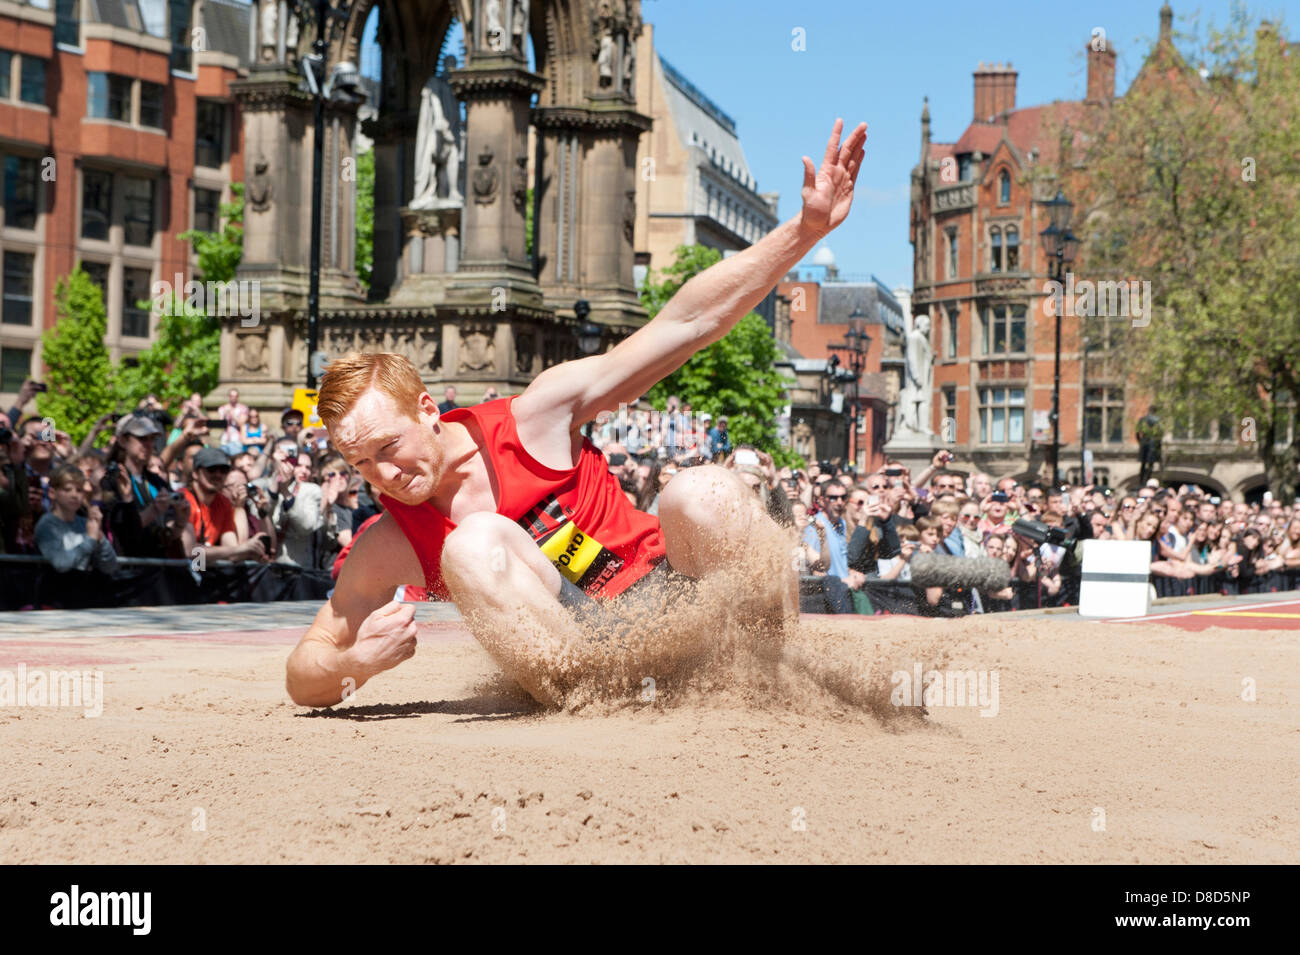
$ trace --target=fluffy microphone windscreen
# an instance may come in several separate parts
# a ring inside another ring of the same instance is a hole
[[[1010,584],[1011,576],[1010,566],[1004,561],[988,557],[969,558],[935,553],[916,553],[911,560],[911,580],[913,584],[924,587],[936,586],[978,588],[991,591],[1001,590]]]

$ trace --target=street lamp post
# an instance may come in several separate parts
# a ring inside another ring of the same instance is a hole
[[[318,351],[324,140],[324,111],[326,98],[338,103],[357,102],[363,97],[359,91],[359,72],[354,64],[344,61],[335,65],[326,83],[328,45],[336,26],[347,23],[352,0],[291,0],[293,12],[304,30],[311,18],[316,28],[312,54],[302,59],[301,68],[314,101],[313,165],[307,335],[307,388],[316,388],[319,371]]]
[[[1089,336],[1083,336],[1081,340],[1082,347],[1080,381],[1081,412],[1080,451],[1080,461],[1081,467],[1080,474],[1082,483],[1087,483],[1087,461],[1086,457],[1087,425],[1086,411],[1087,405],[1087,363],[1089,353],[1098,347],[1098,343],[1090,341]],[[1105,441],[1104,431],[1099,440]]]
[[[1048,257],[1049,276],[1061,286],[1067,270],[1076,257],[1079,239],[1068,229],[1073,206],[1059,189],[1054,199],[1042,203],[1048,208],[1050,225],[1040,233],[1044,249]],[[1064,308],[1063,292],[1054,303],[1055,323],[1054,376],[1051,416],[1052,438],[1050,449],[1050,463],[1053,486],[1059,486],[1060,412],[1061,321]]]
[[[844,352],[846,357],[847,371],[852,375],[852,388],[851,415],[849,431],[849,460],[856,471],[858,458],[858,444],[857,439],[860,398],[860,378],[865,368],[868,349],[871,338],[863,329],[867,315],[858,307],[850,315],[850,327],[845,336],[846,345],[831,344],[827,346],[832,353],[831,359],[837,367],[840,362],[837,352]]]

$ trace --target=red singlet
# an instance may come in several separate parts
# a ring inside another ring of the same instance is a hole
[[[588,440],[583,441],[577,467],[557,471],[536,461],[523,447],[514,424],[512,397],[447,412],[441,417],[448,422],[463,422],[480,439],[499,483],[498,513],[521,525],[565,577],[591,596],[609,598],[620,594],[665,559],[666,547],[657,517],[636,510],[628,501],[615,478],[609,473],[605,456]],[[436,598],[449,599],[439,565],[445,536],[457,526],[429,502],[408,506],[381,494],[381,501],[412,545],[424,570],[428,589]]]

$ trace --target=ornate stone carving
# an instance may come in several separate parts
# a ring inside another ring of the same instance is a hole
[[[484,146],[478,157],[478,166],[473,173],[472,180],[475,202],[484,205],[490,205],[495,201],[497,193],[499,174],[494,161],[494,152],[490,146]]]
[[[254,211],[261,212],[267,211],[271,204],[273,196],[273,183],[269,171],[269,163],[264,155],[259,155],[254,163],[254,174],[249,178],[246,190],[246,194],[250,208]]]
[[[460,171],[460,145],[459,112],[449,84],[439,75],[427,80],[422,90],[415,153],[416,172],[413,195],[409,208],[418,210],[462,205],[463,200],[458,187]]]
[[[936,189],[934,193],[934,207],[936,211],[942,211],[973,206],[975,202],[974,186],[970,184],[960,184]]]
[[[512,48],[516,53],[525,54],[525,39],[528,35],[529,25],[529,0],[513,0],[510,18],[510,28],[512,40]]]
[[[634,241],[636,214],[636,195],[635,190],[628,190],[625,194],[625,199],[623,211],[623,232],[626,239],[629,243]]]
[[[532,372],[536,351],[535,338],[533,332],[520,332],[516,337],[516,346],[515,365],[517,373],[526,375]]]
[[[504,51],[504,33],[500,0],[483,0],[482,8],[485,22],[483,36],[484,42],[488,49],[497,52]]]
[[[441,355],[442,333],[441,327],[436,326],[431,328],[422,328],[419,333],[418,352],[414,362],[421,375],[436,378],[442,376],[442,362]]]
[[[462,327],[458,353],[458,373],[476,373],[493,370],[495,366],[495,344],[492,324],[468,324]]]
[[[616,51],[615,41],[612,32],[606,31],[601,34],[598,42],[597,53],[597,66],[599,85],[602,89],[613,86],[614,59]]]
[[[267,339],[265,333],[250,333],[237,336],[235,375],[242,376],[250,376],[269,373],[269,368]]]
[[[624,60],[622,81],[623,90],[630,95],[635,95],[635,67],[636,49],[635,44],[629,36],[627,43]]]

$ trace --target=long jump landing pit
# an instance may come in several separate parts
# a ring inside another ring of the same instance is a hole
[[[200,610],[63,614],[54,628],[34,614],[0,614],[0,673],[53,669],[102,673],[102,715],[87,718],[83,708],[7,704],[0,708],[0,742],[7,759],[0,814],[0,860],[10,863],[809,862],[982,863],[1296,863],[1300,854],[1294,771],[1300,754],[1300,630],[1209,627],[1191,632],[1158,621],[1099,625],[1068,617],[989,616],[944,622],[902,617],[804,619],[807,638],[857,655],[891,693],[910,683],[913,670],[982,673],[997,706],[945,705],[861,708],[807,684],[725,687],[643,703],[642,692],[574,712],[544,712],[504,688],[492,663],[447,608],[424,605],[418,653],[333,710],[311,711],[291,704],[284,691],[284,660],[311,614],[279,621],[273,608],[222,631],[219,617],[198,618],[208,633],[175,633],[166,620],[194,622]]]

